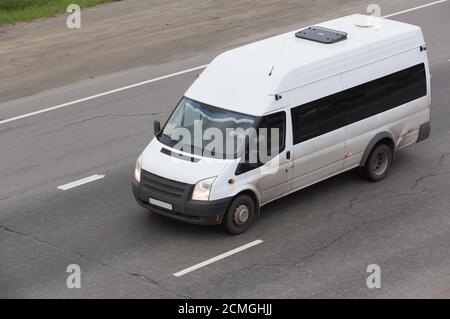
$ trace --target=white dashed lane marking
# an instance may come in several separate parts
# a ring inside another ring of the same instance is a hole
[[[58,187],[57,188],[61,190],[68,190],[85,184],[101,179],[105,177],[105,175],[94,175],[66,184],[62,185]]]
[[[258,239],[249,243],[227,252],[212,258],[200,263],[185,269],[174,274],[175,277],[180,277],[186,274],[203,267],[213,263],[230,256],[255,246],[264,242],[263,241]]]

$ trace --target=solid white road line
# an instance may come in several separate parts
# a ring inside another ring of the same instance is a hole
[[[0,120],[0,125],[36,115],[59,109],[87,101],[107,95],[119,92],[147,84],[177,76],[195,71],[206,68],[209,65],[203,65],[192,68],[171,74],[148,80],[130,85],[98,94],[77,100],[44,109],[33,112],[10,118],[2,120]],[[383,16],[385,18],[393,17],[401,14],[410,12],[428,7],[449,1],[447,0],[440,0],[426,4],[394,13]]]
[[[178,72],[156,78],[137,83],[130,85],[91,96],[73,101],[51,107],[18,116],[6,119],[0,121],[0,125],[25,118],[40,114],[59,109],[64,108],[76,104],[84,102],[104,96],[137,87],[151,83],[170,78],[202,69],[204,69],[207,65],[200,66]]]
[[[180,277],[186,274],[198,269],[215,262],[225,258],[242,251],[257,245],[263,243],[263,240],[256,240],[244,245],[237,248],[220,255],[188,268],[174,274],[175,277]]]
[[[410,12],[425,8],[435,5],[443,3],[449,1],[447,0],[438,0],[440,1],[436,1],[426,4],[412,8],[408,9],[395,13],[384,16],[384,18],[387,18],[399,15]]]
[[[105,177],[105,175],[92,175],[92,176],[84,178],[80,180],[76,181],[57,187],[58,189],[63,190],[68,190],[85,184],[101,179]]]

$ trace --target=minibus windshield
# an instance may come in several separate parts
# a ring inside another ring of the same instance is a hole
[[[218,158],[236,158],[243,146],[244,131],[254,126],[256,117],[212,106],[184,97],[179,103],[162,130],[158,137],[159,141],[164,144],[181,150],[187,152],[202,156]]]

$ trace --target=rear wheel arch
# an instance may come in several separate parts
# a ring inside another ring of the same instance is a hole
[[[380,132],[374,136],[367,146],[364,152],[362,159],[360,163],[360,167],[364,167],[366,164],[368,159],[375,147],[381,144],[385,144],[389,146],[394,153],[395,149],[395,145],[394,138],[391,133],[387,132]]]

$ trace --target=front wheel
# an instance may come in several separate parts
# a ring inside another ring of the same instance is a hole
[[[376,182],[383,180],[387,175],[392,165],[393,153],[392,148],[385,144],[380,144],[374,148],[365,165],[362,169],[363,170],[363,174],[369,181]]]
[[[255,215],[255,204],[253,200],[250,196],[246,195],[240,195],[232,201],[227,211],[222,223],[223,228],[229,233],[233,235],[237,235],[247,231],[250,227],[254,219]]]

